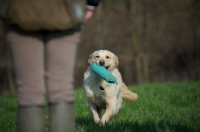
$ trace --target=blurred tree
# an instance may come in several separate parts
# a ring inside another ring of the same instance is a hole
[[[149,77],[149,71],[148,56],[148,45],[146,39],[146,34],[147,28],[146,30],[147,24],[147,0],[143,0],[143,26],[142,33],[143,31],[142,38],[143,36],[142,49],[143,53],[142,56],[142,60],[143,64],[142,62],[143,68],[142,66],[143,70],[143,78],[144,82],[142,83],[148,83],[150,82]]]
[[[137,0],[128,0],[130,1],[126,1],[127,8],[129,16],[130,26],[131,33],[131,37],[132,53],[135,64],[135,68],[137,83],[140,84],[148,83],[149,81],[149,73],[148,56],[148,46],[146,40],[146,28],[147,24],[146,15],[146,0],[143,0],[143,12],[141,15],[143,18],[142,24],[143,22],[142,29],[142,36],[143,38],[141,43],[139,43],[138,38],[136,19],[137,17]]]
[[[142,84],[143,82],[142,71],[141,56],[141,52],[139,46],[137,38],[138,39],[137,35],[136,26],[135,20],[136,16],[136,14],[137,0],[129,0],[128,5],[129,7],[127,8],[129,12],[130,25],[131,37],[131,41],[132,53],[135,64],[136,77],[137,81],[138,84]]]
[[[5,93],[9,92],[10,93],[15,93],[16,91],[14,80],[14,75],[13,77],[14,73],[13,68],[11,60],[11,55],[9,51],[10,51],[8,46],[6,42],[5,33],[4,35],[3,21],[4,20],[0,19],[0,93]]]
[[[191,12],[192,20],[192,29],[194,45],[194,54],[195,60],[194,64],[195,76],[195,80],[197,80],[200,78],[198,77],[200,74],[200,45],[198,33],[199,26],[200,20],[199,21],[200,17],[200,0],[192,0],[192,14]]]
[[[111,3],[111,1],[109,0],[106,1],[101,3],[103,4],[100,5],[99,17],[103,17],[104,18],[102,22],[104,22],[101,24],[103,25],[98,27],[99,29],[97,30],[101,32],[100,33],[99,38],[102,38],[96,43],[98,43],[97,46],[98,44],[97,48],[99,49],[103,49],[105,48],[106,40],[108,31],[109,27],[108,29],[110,15]]]

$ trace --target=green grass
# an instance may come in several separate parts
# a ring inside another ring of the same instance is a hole
[[[75,91],[76,107],[77,126],[76,131],[79,132],[108,132],[112,131],[119,132],[175,132],[196,132],[200,131],[200,81],[196,82],[171,83],[159,84],[149,84],[137,87],[133,86],[129,87],[132,91],[136,92],[139,96],[139,100],[134,103],[129,103],[123,102],[122,108],[119,113],[114,119],[109,122],[104,126],[99,126],[94,123],[91,115],[86,103],[84,93],[82,89],[77,90]],[[5,132],[16,132],[15,118],[16,120],[16,95],[0,95],[0,131]],[[48,131],[48,128],[45,130]]]

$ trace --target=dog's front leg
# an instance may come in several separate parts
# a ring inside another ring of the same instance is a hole
[[[111,119],[114,115],[114,114],[116,107],[117,104],[116,99],[110,99],[112,98],[108,99],[106,107],[106,110],[104,114],[101,119],[101,124],[103,125]]]
[[[93,116],[94,122],[98,124],[100,123],[100,117],[99,112],[97,106],[92,103],[93,102],[88,102],[91,112]]]

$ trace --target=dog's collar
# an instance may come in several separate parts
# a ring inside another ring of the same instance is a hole
[[[100,86],[98,87],[102,90],[104,90],[104,88]]]
[[[104,89],[110,87],[111,84],[110,83],[106,83],[103,87],[102,85],[98,87],[102,90],[106,90]]]

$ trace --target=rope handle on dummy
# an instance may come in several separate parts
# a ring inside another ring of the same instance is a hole
[[[107,82],[110,83],[114,83],[118,84],[117,81],[116,77],[104,67],[100,66],[95,63],[94,62],[91,66],[91,70],[96,74]]]

